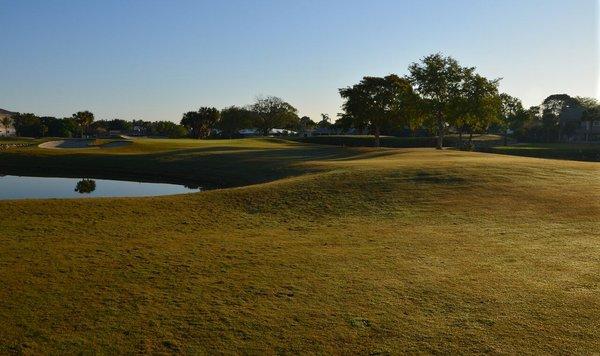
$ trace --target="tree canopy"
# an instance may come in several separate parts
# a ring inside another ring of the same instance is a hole
[[[85,133],[89,131],[90,126],[94,120],[94,114],[89,111],[80,111],[74,114],[73,113],[73,118],[78,125],[79,125],[81,132],[81,137],[83,137]]]
[[[229,138],[237,136],[239,134],[239,130],[253,126],[255,121],[255,113],[246,108],[237,106],[231,106],[222,110],[220,120],[217,127],[222,131],[222,135]]]
[[[208,137],[212,129],[217,123],[220,117],[220,111],[213,107],[202,107],[197,111],[191,111],[184,114],[181,120],[181,124],[190,130],[190,135],[195,139]]]
[[[262,134],[268,135],[271,129],[276,128],[294,129],[298,127],[299,119],[297,113],[297,109],[280,98],[272,96],[265,97],[259,97],[248,109],[254,113],[255,124]]]
[[[410,82],[406,79],[393,74],[385,77],[364,77],[359,83],[349,87],[339,89],[339,93],[344,100],[343,107],[345,117],[351,121],[356,127],[370,127],[374,133],[375,139],[375,146],[379,146],[381,128],[386,125],[399,125],[402,123],[408,123],[409,119],[410,107],[415,103],[414,94]]]

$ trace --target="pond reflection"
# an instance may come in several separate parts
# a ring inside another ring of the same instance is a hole
[[[96,189],[96,183],[94,180],[90,179],[83,179],[79,181],[78,181],[75,188],[75,191],[81,194],[88,194],[92,192]]]
[[[160,183],[152,183],[102,179],[47,177],[37,177],[6,175],[0,175],[0,200],[9,199],[64,198],[113,197],[131,197],[154,196],[198,192],[203,189],[197,185],[184,185]]]

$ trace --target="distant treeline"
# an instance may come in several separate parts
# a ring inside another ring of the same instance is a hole
[[[200,138],[215,137],[233,138],[248,134],[268,135],[273,134],[288,134],[304,136],[356,133],[374,135],[374,146],[379,146],[381,135],[408,136],[436,136],[436,147],[442,148],[446,133],[457,133],[459,147],[471,147],[473,134],[497,133],[523,141],[551,142],[569,140],[589,141],[599,138],[600,133],[592,128],[600,125],[600,106],[594,98],[572,97],[565,94],[550,95],[540,105],[525,109],[519,99],[498,91],[499,79],[489,79],[477,73],[475,67],[463,67],[454,58],[433,53],[408,67],[408,75],[403,77],[393,74],[383,77],[364,77],[359,83],[339,90],[343,101],[342,111],[334,122],[325,113],[317,123],[308,117],[298,117],[297,109],[287,102],[275,96],[260,97],[250,105],[229,107],[219,110],[213,107],[202,107],[198,110],[184,113],[179,124],[168,121],[153,122],[138,120],[128,121],[119,119],[94,121],[94,115],[88,111],[79,112],[68,118],[38,117],[32,114],[19,114],[4,120],[12,120],[18,136],[50,136],[69,137],[90,135],[101,136],[116,132],[133,135]],[[468,135],[468,141],[463,142],[463,135]]]
[[[130,121],[119,119],[93,121],[93,114],[88,111],[83,111],[66,118],[46,117],[39,117],[33,114],[28,113],[24,114],[16,114],[11,117],[12,124],[18,136],[33,137],[66,137],[64,138],[87,136],[108,136],[112,133],[131,135],[142,135],[168,137],[177,138],[188,136],[188,130],[184,127],[173,122],[167,121],[158,121],[154,122],[139,120],[134,120]]]
[[[179,124],[169,121],[151,121],[114,119],[110,120],[95,120],[94,114],[89,111],[81,111],[74,114],[70,117],[60,118],[44,116],[40,117],[30,113],[18,113],[1,123],[7,127],[14,126],[17,136],[40,137],[74,137],[93,136],[100,137],[115,134],[124,134],[138,136],[155,136],[175,138],[187,137],[200,138],[206,138],[210,136],[232,138],[241,136],[240,129],[254,129],[257,134],[267,135],[275,128],[289,130],[285,132],[293,133],[302,130],[304,126],[311,127],[317,125],[306,117],[298,118],[296,108],[277,97],[270,96],[262,98],[258,98],[254,104],[245,106],[231,106],[219,111],[217,108],[203,107],[196,111],[187,112],[183,114]]]

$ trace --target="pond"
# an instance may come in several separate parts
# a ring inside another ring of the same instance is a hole
[[[161,183],[150,183],[118,180],[75,178],[38,177],[6,175],[0,175],[0,200],[13,199],[32,199],[65,198],[110,197],[132,197],[155,196],[197,192],[201,190],[197,187],[193,188],[182,185]]]

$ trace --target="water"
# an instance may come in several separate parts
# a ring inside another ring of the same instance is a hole
[[[158,183],[150,183],[116,180],[98,179],[39,177],[0,175],[0,200],[13,199],[31,199],[109,197],[134,197],[167,195],[196,192],[201,190],[198,188],[192,188],[181,185]]]

